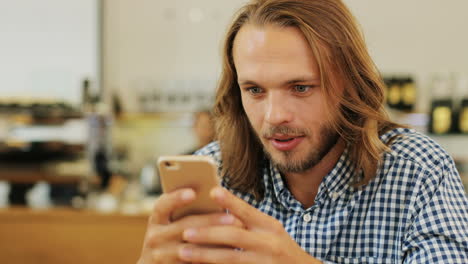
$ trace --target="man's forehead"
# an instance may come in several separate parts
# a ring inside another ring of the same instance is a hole
[[[246,54],[258,51],[258,49],[270,49],[273,47],[282,47],[280,46],[288,47],[284,50],[293,52],[295,50],[290,48],[307,42],[307,41],[302,32],[296,27],[282,27],[274,25],[266,25],[262,26],[247,24],[240,28],[233,41],[233,50],[232,48],[233,55],[237,52],[241,52]],[[307,48],[310,49],[310,48],[307,44]]]
[[[291,27],[287,28],[275,26],[270,26],[262,27],[249,25],[245,25],[240,30],[233,44],[233,60],[236,70],[239,84],[252,84],[265,81],[279,83],[293,83],[319,81],[320,75],[315,57],[309,44],[299,29]]]

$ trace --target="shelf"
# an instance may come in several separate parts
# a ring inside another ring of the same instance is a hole
[[[53,184],[75,184],[80,182],[84,179],[87,178],[94,182],[98,182],[98,178],[95,176],[90,176],[80,172],[72,172],[62,173],[55,171],[47,169],[48,167],[37,164],[18,164],[14,165],[8,164],[0,164],[0,181],[7,181],[11,183],[35,183],[40,181],[44,181]]]

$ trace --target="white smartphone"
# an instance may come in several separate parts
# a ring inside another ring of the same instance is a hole
[[[161,156],[158,160],[158,166],[163,192],[167,193],[182,188],[192,188],[196,193],[196,200],[188,205],[173,212],[171,216],[171,220],[176,220],[188,215],[221,212],[224,210],[219,206],[210,198],[209,193],[212,188],[220,185],[217,173],[217,167],[215,162],[212,157],[208,156],[184,155],[179,156]]]

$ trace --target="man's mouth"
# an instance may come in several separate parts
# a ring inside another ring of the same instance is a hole
[[[290,141],[296,138],[303,137],[305,136],[301,135],[284,135],[280,134],[282,135],[274,135],[270,137],[268,137],[268,139],[273,140],[279,141],[281,142],[285,142]]]
[[[304,136],[300,135],[275,135],[273,136],[268,138],[268,139],[271,143],[277,150],[284,151],[289,151],[293,149],[303,140]]]
[[[292,140],[296,137],[290,137],[292,138],[282,139],[273,139],[280,142],[287,142]]]

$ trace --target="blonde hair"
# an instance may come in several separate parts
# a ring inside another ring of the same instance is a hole
[[[382,133],[398,126],[389,120],[383,105],[385,88],[381,77],[367,50],[364,39],[355,19],[345,5],[339,0],[316,0],[312,1],[296,0],[254,0],[241,9],[228,30],[223,49],[223,65],[221,77],[218,87],[214,109],[217,135],[222,154],[222,176],[226,178],[230,187],[243,192],[252,193],[258,200],[263,197],[263,178],[260,170],[264,161],[263,148],[250,124],[242,105],[240,91],[237,81],[237,76],[232,54],[234,40],[241,27],[246,24],[261,26],[272,25],[282,27],[296,27],[302,32],[309,44],[317,61],[321,77],[321,88],[324,94],[332,126],[348,146],[350,158],[356,170],[355,182],[357,186],[365,184],[374,177],[383,152],[389,148],[378,138]],[[344,89],[342,95],[338,97],[336,92],[338,85]]]

